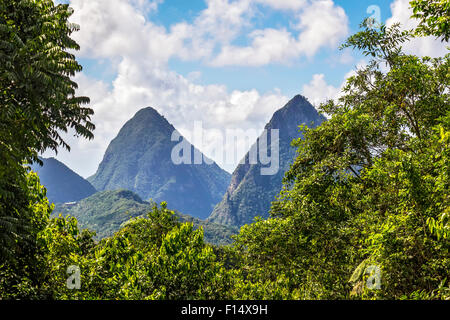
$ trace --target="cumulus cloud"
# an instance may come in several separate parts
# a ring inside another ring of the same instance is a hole
[[[449,51],[445,48],[448,44],[436,41],[435,37],[430,36],[428,37],[421,37],[404,44],[403,47],[406,53],[422,56],[438,57],[444,55]],[[416,28],[418,24],[418,20],[410,18],[413,13],[408,0],[395,0],[391,5],[392,16],[386,21],[386,25],[390,26],[397,22],[401,23],[402,29],[412,29]]]
[[[337,6],[330,0],[313,1],[299,16],[299,24],[296,26],[301,30],[298,41],[299,50],[305,54],[311,56],[316,53],[319,48],[323,46],[333,47],[337,46],[340,41],[347,36],[349,31],[348,26],[349,21],[345,12],[341,7]]]
[[[82,47],[81,55],[92,57],[110,57],[120,55],[146,55],[154,61],[165,63],[173,56],[186,60],[195,60],[202,59],[215,66],[234,65],[258,66],[273,63],[284,63],[304,55],[310,57],[323,47],[335,47],[348,33],[348,19],[343,9],[335,5],[332,0],[292,0],[284,1],[262,0],[207,0],[207,8],[200,13],[191,25],[183,21],[172,25],[168,31],[165,27],[156,25],[144,17],[142,8],[147,2],[140,0],[98,0],[94,1],[80,0],[71,0],[71,6],[76,10],[72,20],[81,25],[82,29],[90,31],[75,34],[74,37]],[[271,29],[255,30],[248,34],[250,46],[236,46],[232,43],[240,34],[242,29],[251,25],[251,19],[254,13],[254,5],[265,5],[278,10],[292,10],[296,13],[295,34],[285,29]],[[146,6],[155,9],[158,2],[153,1]]]
[[[73,22],[80,24],[81,30],[73,35],[82,48],[76,56],[108,61],[116,76],[111,84],[92,79],[83,74],[76,75],[75,81],[79,84],[78,94],[89,96],[95,113],[92,120],[96,124],[95,139],[91,141],[74,138],[71,133],[65,135],[72,148],[71,154],[61,151],[57,157],[85,177],[94,173],[109,143],[116,135],[125,122],[143,107],[152,106],[168,119],[184,135],[192,129],[195,121],[202,121],[204,129],[227,128],[253,129],[260,132],[273,113],[290,99],[276,89],[266,92],[260,92],[254,89],[229,91],[226,86],[219,84],[200,85],[195,82],[203,75],[197,70],[185,77],[169,69],[168,62],[171,58],[194,60],[218,66],[231,65],[259,66],[274,63],[285,63],[302,56],[310,57],[321,48],[335,46],[348,32],[348,20],[344,11],[330,0],[288,0],[284,1],[264,0],[206,0],[206,7],[191,23],[179,22],[167,27],[158,25],[149,20],[147,13],[157,10],[162,0],[71,0],[70,4],[74,9]],[[291,10],[296,18],[294,30],[268,28],[260,30],[254,30],[246,35],[243,31],[250,29],[256,6],[265,6],[277,10]],[[229,171],[234,170],[234,164],[228,164],[218,155],[206,154]],[[234,40],[243,35],[248,36],[250,45],[241,47],[233,45]],[[313,79],[308,92],[318,92],[322,84],[319,76]],[[217,142],[217,133],[205,137],[205,151]],[[331,94],[333,89],[325,84],[326,91]]]
[[[302,94],[316,107],[323,103],[327,102],[329,100],[336,100],[342,95],[342,91],[346,84],[349,77],[356,75],[357,70],[361,69],[367,65],[367,62],[364,60],[360,60],[356,66],[344,75],[342,83],[337,87],[330,84],[326,81],[324,74],[314,74],[310,82],[302,86]]]
[[[321,103],[325,102],[330,99],[335,99],[338,95],[341,89],[328,84],[325,80],[325,74],[314,74],[310,82],[304,85],[302,91],[303,93],[313,105],[317,106]]]
[[[275,62],[284,63],[288,62],[294,57],[298,56],[298,53],[296,49],[296,41],[287,30],[266,29],[264,30],[255,30],[248,36],[253,39],[251,46],[245,47],[229,46],[225,46],[217,57],[210,63],[214,66],[238,65],[253,66],[260,66]]]
[[[70,4],[74,9],[73,21],[81,26],[80,32],[74,33],[73,38],[80,44],[81,50],[78,56],[93,58],[112,58],[126,56],[138,58],[146,54],[152,61],[165,63],[171,56],[180,51],[183,45],[183,40],[191,30],[184,24],[175,25],[169,34],[165,29],[146,20],[141,9],[144,1],[104,0],[89,1],[85,0],[72,0]]]
[[[291,32],[285,29],[278,30],[270,28],[262,30],[256,30],[249,34],[252,43],[246,47],[229,45],[223,47],[219,55],[212,60],[211,64],[215,66],[235,65],[258,66],[265,65],[271,63],[288,63],[294,59],[302,56],[311,57],[322,47],[328,47],[335,48],[340,41],[348,35],[348,18],[343,9],[330,0],[321,0],[317,1],[297,1],[279,2],[278,8],[284,3],[285,8],[294,7],[298,9],[297,18],[295,25],[298,35],[295,35]],[[269,5],[276,6],[274,1],[263,1]]]
[[[165,63],[172,57],[176,57],[186,60],[208,59],[213,55],[215,47],[229,43],[238,35],[242,27],[248,24],[252,13],[250,7],[252,2],[248,0],[231,1],[225,0],[207,0],[207,8],[201,12],[191,24],[184,22],[175,23],[168,28],[154,24],[143,15],[148,11],[157,9],[157,4],[162,1],[149,2],[144,0],[73,0],[69,2],[75,11],[72,20],[82,26],[81,32],[75,34],[74,38],[80,45],[82,49],[80,55],[92,58],[120,56],[124,55],[133,56],[140,56],[145,55],[154,62]]]

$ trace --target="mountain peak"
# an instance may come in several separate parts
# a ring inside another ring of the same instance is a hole
[[[268,124],[266,125],[265,129],[280,129],[280,134],[284,133],[292,137],[298,133],[298,127],[301,123],[310,126],[316,125],[320,122],[324,120],[323,116],[319,115],[317,111],[305,97],[301,95],[296,95],[284,106],[275,112]]]
[[[273,175],[261,175],[261,164],[239,164],[233,173],[230,184],[222,200],[214,209],[209,218],[212,222],[240,226],[253,221],[254,217],[259,215],[265,217],[269,216],[269,210],[272,202],[280,191],[282,186],[282,179],[296,155],[296,149],[290,145],[292,140],[301,137],[298,126],[304,124],[313,127],[325,120],[308,101],[304,96],[296,95],[285,105],[275,112],[265,129],[279,129],[279,169],[277,173]],[[248,159],[249,155],[248,152],[244,159]]]
[[[117,144],[124,148],[129,149],[127,141],[140,141],[141,146],[148,149],[157,141],[165,140],[167,136],[170,138],[170,136],[175,129],[167,120],[164,116],[163,116],[155,109],[151,107],[145,107],[136,112],[133,117],[126,122],[120,130],[119,133],[114,140]]]
[[[90,183],[54,157],[47,158],[39,157],[43,164],[43,167],[36,163],[34,163],[30,166],[33,171],[37,172],[40,178],[41,184],[45,186],[47,190],[47,196],[50,201],[56,203],[60,203],[78,201],[91,195],[97,191],[95,189]]]
[[[151,123],[157,123],[159,122],[170,125],[166,118],[162,115],[155,109],[154,108],[149,106],[141,109],[135,113],[135,115],[128,121],[131,122],[139,121],[144,122],[148,121]]]
[[[307,98],[302,95],[298,94],[294,96],[288,103],[288,105],[292,103],[293,104],[297,104],[301,103],[308,102]]]
[[[170,209],[175,209],[201,218],[206,217],[225,192],[230,176],[227,172],[218,167],[216,163],[189,164],[185,163],[175,164],[171,157],[173,149],[178,145],[180,141],[172,141],[171,136],[176,129],[159,113],[152,106],[140,110],[121,128],[118,135],[113,139],[108,147],[95,175],[88,179],[99,190],[106,190],[127,189],[136,193],[145,200],[152,198],[155,202],[166,201]],[[188,144],[193,151],[193,146]]]
[[[134,117],[138,116],[147,115],[151,115],[160,117],[164,117],[161,115],[160,115],[158,111],[154,108],[150,106],[146,107],[145,107],[136,112],[136,113]]]
[[[307,99],[307,98],[301,95],[297,95],[291,99],[288,103],[276,112],[275,111],[274,117],[278,114],[287,114],[291,112],[297,112],[310,113],[315,115],[317,114],[317,110],[313,107]]]

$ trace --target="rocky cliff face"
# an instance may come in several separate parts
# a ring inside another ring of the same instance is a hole
[[[208,219],[213,222],[239,226],[252,222],[255,216],[268,217],[271,204],[281,189],[283,176],[295,158],[296,150],[290,145],[293,139],[301,137],[298,126],[304,124],[315,127],[325,120],[303,96],[297,95],[282,108],[275,112],[271,120],[265,127],[267,131],[267,150],[263,150],[265,154],[272,155],[270,150],[272,145],[270,129],[278,129],[279,137],[278,143],[279,147],[279,168],[275,174],[264,175],[261,171],[269,165],[262,165],[258,156],[258,163],[250,164],[250,151],[245,157],[245,162],[239,165],[232,174],[231,181],[222,200],[214,209]],[[253,146],[261,155],[260,141],[265,137],[261,135]]]

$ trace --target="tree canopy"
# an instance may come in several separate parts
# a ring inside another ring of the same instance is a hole
[[[89,100],[75,95],[76,84],[70,79],[81,67],[67,50],[79,48],[69,35],[77,29],[67,21],[71,13],[67,5],[54,5],[52,1],[0,0],[0,100],[0,298],[101,299],[449,299],[450,241],[450,73],[450,54],[438,58],[422,57],[405,54],[401,46],[417,34],[432,35],[448,40],[448,1],[411,1],[416,16],[422,19],[417,30],[402,31],[400,25],[373,27],[367,19],[361,26],[361,31],[348,38],[343,47],[362,51],[371,60],[348,79],[339,99],[323,103],[319,108],[329,119],[317,127],[299,126],[304,138],[292,141],[298,152],[284,179],[283,189],[272,205],[270,218],[243,226],[230,246],[214,246],[204,242],[202,228],[195,230],[192,223],[179,223],[164,201],[159,207],[153,203],[147,215],[130,219],[112,236],[96,241],[94,232],[80,228],[76,219],[71,216],[50,218],[52,208],[36,173],[27,173],[24,164],[35,159],[38,152],[48,148],[69,147],[58,133],[73,128],[78,135],[91,139],[94,127],[90,122],[91,109],[80,107]],[[79,287],[74,289],[68,285],[70,269],[80,276]]]
[[[3,252],[11,252],[0,257],[1,270],[14,270],[8,273],[12,278],[15,273],[16,281],[25,274],[38,273],[38,264],[24,261],[38,254],[37,234],[47,225],[49,207],[45,195],[45,190],[41,190],[38,177],[28,173],[24,165],[33,161],[39,161],[38,153],[50,149],[57,151],[59,146],[70,148],[61,133],[74,129],[75,135],[91,139],[94,126],[89,120],[94,110],[81,106],[89,102],[89,98],[76,95],[77,84],[71,78],[82,69],[72,52],[80,48],[70,36],[79,27],[68,22],[72,12],[68,5],[62,4],[56,5],[50,0],[0,0],[0,188],[0,246]],[[38,282],[38,275],[31,277]]]

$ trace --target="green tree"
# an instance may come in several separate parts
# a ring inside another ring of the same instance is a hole
[[[223,271],[221,264],[216,261],[216,257],[212,248],[204,243],[203,238],[203,228],[194,231],[192,223],[184,223],[170,231],[164,238],[156,258],[150,266],[149,272],[152,276],[152,281],[155,289],[150,297],[158,299],[216,299],[224,296],[222,285],[223,280],[220,275]]]
[[[80,48],[70,36],[79,27],[67,21],[72,13],[68,5],[56,5],[50,0],[0,0],[0,239],[2,253],[0,260],[1,271],[7,270],[12,278],[15,273],[18,284],[26,273],[33,284],[38,279],[36,264],[22,262],[17,264],[18,257],[26,256],[31,259],[39,254],[39,249],[36,245],[38,234],[44,229],[48,219],[49,208],[37,177],[32,174],[27,174],[27,169],[24,165],[33,161],[38,161],[37,154],[49,148],[57,151],[59,146],[70,148],[60,134],[72,129],[78,137],[92,138],[93,124],[89,121],[94,110],[81,106],[89,102],[89,98],[76,96],[77,84],[70,78],[82,69],[71,52]],[[11,284],[11,289],[17,285]]]
[[[48,299],[85,299],[90,298],[88,273],[93,264],[92,258],[95,245],[93,238],[95,233],[85,230],[80,231],[77,221],[74,217],[69,216],[65,217],[60,216],[55,218],[50,219],[45,228],[38,236],[38,241],[41,251],[39,255],[40,267],[42,274],[38,290],[39,296]],[[80,288],[76,289],[68,287],[67,282],[73,267],[80,269]]]
[[[401,45],[411,37],[410,32],[400,30],[399,26],[372,28],[364,22],[362,31],[350,37],[343,47],[353,47],[374,59],[349,79],[339,100],[321,104],[321,111],[329,115],[330,119],[315,129],[302,126],[303,138],[292,142],[298,149],[298,155],[285,177],[284,186],[277,201],[272,204],[272,218],[243,228],[237,239],[237,249],[243,255],[241,269],[252,271],[243,278],[251,285],[261,284],[269,286],[279,282],[278,287],[287,287],[285,298],[297,297],[334,299],[355,296],[366,298],[411,298],[415,297],[444,298],[448,296],[447,272],[450,268],[448,230],[448,152],[449,84],[449,55],[438,59],[420,58],[402,53]],[[364,284],[368,276],[366,266],[377,266],[381,271],[383,284],[380,290],[366,290]]]
[[[90,298],[101,299],[205,299],[224,298],[229,291],[230,281],[222,263],[218,261],[212,247],[203,241],[203,229],[194,230],[192,223],[182,223],[178,222],[174,212],[166,208],[166,204],[162,203],[159,209],[155,203],[146,217],[140,217],[132,219],[110,238],[104,239],[96,246],[86,264],[85,275],[88,283],[84,284]]]
[[[25,171],[22,167],[24,162],[39,161],[37,154],[49,148],[57,151],[58,146],[70,148],[61,136],[61,132],[67,132],[69,128],[74,129],[76,135],[91,139],[94,126],[89,120],[94,110],[80,106],[89,102],[89,98],[76,96],[77,84],[69,78],[82,69],[69,50],[78,50],[79,46],[69,37],[79,26],[67,22],[72,12],[67,5],[54,5],[52,0],[33,1],[29,0],[1,0],[0,5],[0,133],[0,195],[2,203],[13,201],[15,185],[24,180]]]
[[[49,148],[55,150],[61,145],[70,148],[61,136],[60,132],[67,132],[69,128],[73,128],[76,135],[93,139],[92,131],[95,127],[89,120],[94,110],[80,106],[89,102],[89,98],[76,96],[77,84],[70,78],[83,69],[69,50],[79,50],[78,44],[70,37],[73,32],[78,30],[78,26],[67,21],[73,12],[66,4],[54,5],[52,0],[1,0],[0,5],[0,58],[0,104],[2,108],[0,123],[0,135],[2,143],[2,153],[8,162],[20,163],[24,160],[36,160],[36,154]]]
[[[371,193],[365,193],[364,209],[357,219],[363,228],[364,236],[360,241],[363,264],[375,264],[381,269],[382,281],[382,290],[371,292],[354,290],[356,294],[360,294],[364,297],[397,298],[448,298],[450,294],[447,276],[450,269],[450,259],[449,250],[450,246],[448,216],[450,208],[449,149],[450,151],[448,123],[444,126],[438,125],[422,150],[415,147],[416,141],[412,141],[411,151],[391,149],[385,151],[383,157],[376,159],[373,166],[364,173],[363,178]],[[360,287],[361,282],[353,281],[356,288]]]
[[[44,267],[41,257],[45,249],[38,240],[41,232],[46,228],[53,205],[50,205],[46,196],[46,191],[44,187],[40,185],[37,173],[28,173],[25,179],[25,184],[16,190],[21,193],[19,198],[23,201],[1,209],[18,210],[15,208],[20,208],[20,213],[16,211],[17,215],[6,215],[0,216],[0,298],[4,299],[9,298],[21,298],[38,297],[39,293],[37,289],[42,282]]]
[[[414,0],[409,2],[413,10],[413,17],[420,20],[419,26],[416,30],[417,34],[422,35],[433,35],[437,37],[442,37],[441,41],[448,41],[450,37],[450,0]]]

